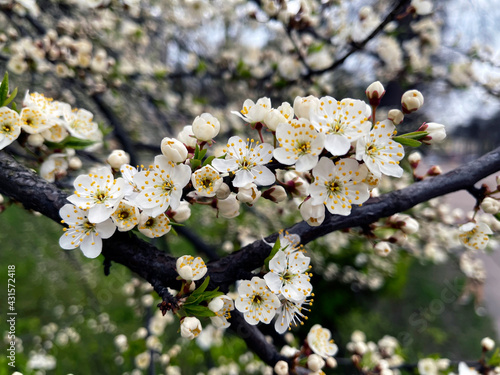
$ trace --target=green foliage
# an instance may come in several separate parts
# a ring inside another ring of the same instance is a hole
[[[53,149],[57,149],[72,148],[76,150],[83,149],[84,149],[96,143],[94,141],[81,139],[71,136],[65,138],[62,142],[57,143],[46,141],[45,143],[49,148]]]
[[[183,304],[183,308],[188,316],[205,317],[215,316],[215,313],[213,312],[206,306],[208,302],[215,298],[224,294],[224,293],[218,291],[218,287],[212,291],[205,291],[209,283],[210,278],[211,277],[207,276],[204,281],[196,290],[191,293]]]
[[[0,85],[0,105],[1,107],[6,106],[12,102],[15,98],[18,92],[17,86],[9,96],[9,81],[8,74],[9,73],[5,72],[4,77]],[[13,109],[15,110],[14,106]]]
[[[406,133],[393,138],[393,140],[403,145],[413,147],[418,147],[422,144],[418,140],[423,138],[427,136],[429,133],[425,131],[416,131],[414,132]]]
[[[269,263],[276,254],[280,249],[281,245],[280,242],[279,237],[278,237],[275,242],[271,251],[269,255],[265,260],[264,263],[266,268],[269,269]]]

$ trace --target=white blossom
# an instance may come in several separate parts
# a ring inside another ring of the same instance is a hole
[[[183,164],[176,165],[170,161],[163,154],[155,157],[153,166],[148,170],[139,172],[132,178],[141,191],[135,199],[135,201],[141,209],[150,210],[150,215],[155,217],[166,211],[169,207],[174,210],[179,206],[183,188],[189,182],[191,175],[191,168]]]
[[[258,99],[256,103],[249,99],[244,101],[242,110],[240,112],[232,111],[231,113],[238,116],[247,122],[250,123],[264,122],[264,119],[268,112],[270,112],[272,108],[270,99],[266,97]]]
[[[245,319],[249,324],[256,325],[259,321],[269,325],[276,312],[276,310],[280,305],[278,297],[268,289],[265,280],[258,277],[254,277],[249,281],[242,281],[238,288],[239,297],[235,300],[235,306],[237,310],[243,313]]]
[[[368,187],[363,181],[363,177],[358,170],[360,165],[353,159],[342,159],[335,163],[328,158],[322,157],[318,164],[313,170],[314,182],[309,186],[308,193],[311,194],[312,205],[324,204],[330,213],[342,215],[346,216],[350,214],[353,204],[363,204],[369,197]]]
[[[59,244],[62,248],[67,250],[79,247],[87,258],[95,258],[102,252],[102,240],[111,237],[117,228],[110,219],[105,220],[97,224],[91,222],[88,218],[88,212],[77,207],[72,204],[66,204],[60,209],[59,214],[62,219],[62,222],[68,224],[68,228],[65,228],[65,233],[60,237]]]
[[[402,145],[392,140],[395,133],[395,127],[389,119],[376,124],[367,136],[366,135],[358,140],[356,148],[356,160],[363,160],[368,168],[375,176],[380,177],[382,173],[386,175],[397,177],[401,177],[403,173],[403,169],[399,166],[399,162],[404,156],[404,149]]]
[[[337,345],[331,339],[331,332],[327,329],[316,323],[310,330],[307,336],[307,341],[309,346],[313,352],[322,357],[325,358],[333,356],[337,353],[338,349]]]
[[[185,255],[186,256],[179,257],[176,262],[176,269],[178,273],[184,280],[189,281],[195,281],[200,279],[207,273],[207,268],[204,262],[201,257],[194,258],[193,256]]]
[[[233,186],[238,187],[243,187],[251,183],[258,185],[270,185],[275,182],[275,176],[265,165],[272,159],[273,148],[270,144],[264,143],[260,144],[252,139],[245,142],[238,136],[233,136],[228,141],[225,159],[213,159],[212,166],[220,172],[231,172],[235,174],[233,182]]]
[[[181,322],[181,329],[180,327],[182,337],[187,338],[191,340],[199,336],[202,330],[201,322],[196,318],[194,317],[185,317]]]
[[[89,210],[88,217],[92,223],[99,223],[108,219],[115,210],[125,193],[125,181],[121,178],[114,179],[112,172],[108,167],[100,167],[95,172],[87,175],[80,175],[74,180],[75,193],[67,198],[72,203],[80,208]]]
[[[281,147],[274,149],[274,157],[281,163],[287,165],[295,165],[296,172],[304,172],[310,170],[315,167],[318,162],[319,155],[323,150],[325,139],[325,135],[318,132],[306,118],[301,118],[297,120],[293,120],[289,123],[282,123],[277,127],[276,135]]]
[[[476,223],[470,222],[459,227],[459,239],[465,247],[474,250],[484,249],[487,245],[489,239],[488,235],[493,233],[487,224],[480,222]]]

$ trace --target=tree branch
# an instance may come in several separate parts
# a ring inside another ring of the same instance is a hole
[[[383,218],[408,209],[427,200],[456,191],[469,188],[482,179],[500,170],[500,147],[478,159],[445,174],[421,181],[401,190],[392,192],[371,200],[362,206],[354,207],[350,216],[328,215],[321,226],[311,228],[306,222],[301,222],[288,229],[289,233],[300,234],[303,245],[336,230],[369,224]],[[109,239],[103,241],[103,255],[107,259],[124,265],[152,284],[156,291],[165,301],[170,302],[172,298],[166,287],[180,288],[175,265],[176,259],[168,255],[129,232],[118,232]],[[30,170],[20,164],[4,151],[0,151],[0,193],[23,204],[25,208],[35,210],[60,224],[59,210],[66,202],[67,194],[61,191],[53,184],[47,182]],[[208,274],[210,278],[210,290],[218,286],[223,290],[246,274],[261,266],[264,260],[269,254],[271,248],[265,241],[273,243],[279,234],[275,233],[262,240],[257,241],[219,260],[208,263]],[[248,331],[246,338],[247,345],[258,353],[265,362],[273,366],[279,355],[275,350],[271,350],[271,345],[265,350],[261,350],[259,333],[256,327],[247,327],[246,322],[240,322],[235,312],[234,328]]]

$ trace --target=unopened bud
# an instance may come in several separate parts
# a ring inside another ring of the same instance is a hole
[[[375,106],[375,107],[379,105],[382,97],[384,96],[385,92],[386,92],[384,87],[379,80],[375,82],[371,83],[368,87],[365,92],[369,100],[370,105]]]
[[[217,205],[218,211],[221,216],[225,218],[233,218],[239,215],[239,209],[240,205],[237,199],[235,194],[230,194],[227,199],[222,200],[218,200]]]
[[[122,150],[114,150],[109,156],[107,160],[108,164],[115,170],[119,170],[122,165],[130,163],[130,159],[129,154]]]
[[[422,156],[419,152],[414,152],[408,156],[408,160],[412,168],[412,169],[416,169],[418,166],[421,160]]]
[[[310,113],[314,111],[319,108],[320,104],[320,100],[312,95],[305,97],[301,97],[297,96],[294,101],[293,107],[294,113],[298,118],[303,118],[310,119]]]
[[[495,199],[490,197],[485,197],[487,198],[484,198],[480,205],[484,212],[486,213],[493,214],[493,215],[499,212],[500,210],[500,203],[499,201]]]
[[[44,138],[41,134],[30,134],[27,139],[27,143],[32,146],[35,147],[39,147],[43,144],[45,139]]]
[[[274,372],[275,371],[277,375],[287,375],[289,370],[288,362],[281,360],[277,362],[274,368]]]
[[[71,157],[68,162],[69,168],[74,169],[72,170],[77,170],[81,168],[82,168],[82,162],[80,158],[75,156],[73,157]]]
[[[300,207],[300,212],[303,219],[311,226],[317,226],[321,225],[325,218],[325,209],[324,204],[314,205],[312,203],[312,199],[307,199],[309,200],[304,201]]]
[[[189,203],[185,201],[181,201],[179,207],[178,205],[177,209],[171,212],[171,216],[177,223],[181,223],[186,221],[190,218],[191,214],[191,210],[190,205]]]
[[[222,183],[220,187],[218,189],[216,193],[216,195],[217,199],[222,200],[226,199],[230,195],[231,191],[229,186],[225,183]]]
[[[237,198],[240,202],[245,203],[252,205],[260,198],[261,194],[256,185],[252,183],[251,183],[243,187],[240,187],[237,196]]]
[[[287,198],[287,194],[285,189],[281,186],[277,185],[275,185],[265,191],[262,195],[263,198],[268,199],[276,203],[282,202],[283,201]]]
[[[333,357],[328,357],[326,360],[326,365],[330,368],[336,368],[338,364],[337,363],[336,359]]]
[[[220,123],[217,118],[208,113],[203,113],[202,115],[195,118],[192,125],[192,130],[195,136],[199,140],[208,142],[218,135],[220,128]]]
[[[374,247],[375,253],[380,256],[386,256],[390,254],[391,250],[391,248],[388,242],[384,241],[380,241],[382,242],[378,242]]]
[[[430,176],[436,176],[442,174],[442,169],[438,166],[433,166],[427,171],[427,175]]]
[[[393,122],[394,125],[398,125],[404,120],[404,116],[403,112],[397,109],[393,109],[388,112],[388,119]]]
[[[424,98],[422,94],[417,90],[409,90],[404,93],[401,100],[402,108],[404,113],[407,114],[411,113],[419,109],[424,103]]]
[[[188,151],[185,145],[180,141],[174,138],[165,137],[161,142],[161,151],[164,156],[170,161],[176,163],[180,163],[185,161],[187,157]]]
[[[486,337],[482,339],[481,344],[484,351],[488,351],[492,350],[495,346],[495,342],[490,338],[488,337]]]
[[[431,144],[438,143],[442,141],[446,138],[446,133],[445,126],[441,124],[435,123],[429,122],[431,123],[424,123],[417,131],[425,131],[429,133],[427,136],[421,139],[422,142],[429,145]]]
[[[272,131],[276,131],[277,128],[280,123],[287,123],[287,119],[281,114],[279,110],[275,109],[273,109],[267,113],[264,117],[264,122],[268,129]]]
[[[318,371],[322,369],[325,365],[325,360],[324,362],[323,358],[316,354],[310,354],[307,360],[307,364],[308,368],[312,371]]]

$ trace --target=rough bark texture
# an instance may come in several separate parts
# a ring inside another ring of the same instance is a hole
[[[470,190],[480,180],[500,170],[500,147],[476,160],[445,174],[418,182],[404,189],[386,194],[353,209],[351,216],[328,215],[323,224],[317,227],[310,227],[306,222],[300,222],[287,230],[300,236],[303,244],[337,230],[368,224],[396,213],[401,212],[430,199],[463,189]],[[152,245],[138,238],[134,234],[118,232],[103,243],[103,254],[107,262],[113,261],[124,265],[152,284],[159,295],[167,301],[171,299],[166,287],[178,287],[180,283],[176,280],[175,259]],[[37,211],[57,222],[61,222],[58,211],[66,202],[67,194],[20,164],[3,150],[0,154],[0,193],[23,204],[25,208]],[[238,279],[247,278],[251,271],[261,266],[272,248],[263,241],[274,242],[277,236],[277,232],[262,240],[256,241],[234,253],[208,264],[211,288],[218,286],[225,290]],[[248,347],[256,352],[267,364],[274,365],[278,359],[283,359],[272,345],[268,344],[257,327],[248,325],[236,311],[232,319],[233,330],[247,342]]]

